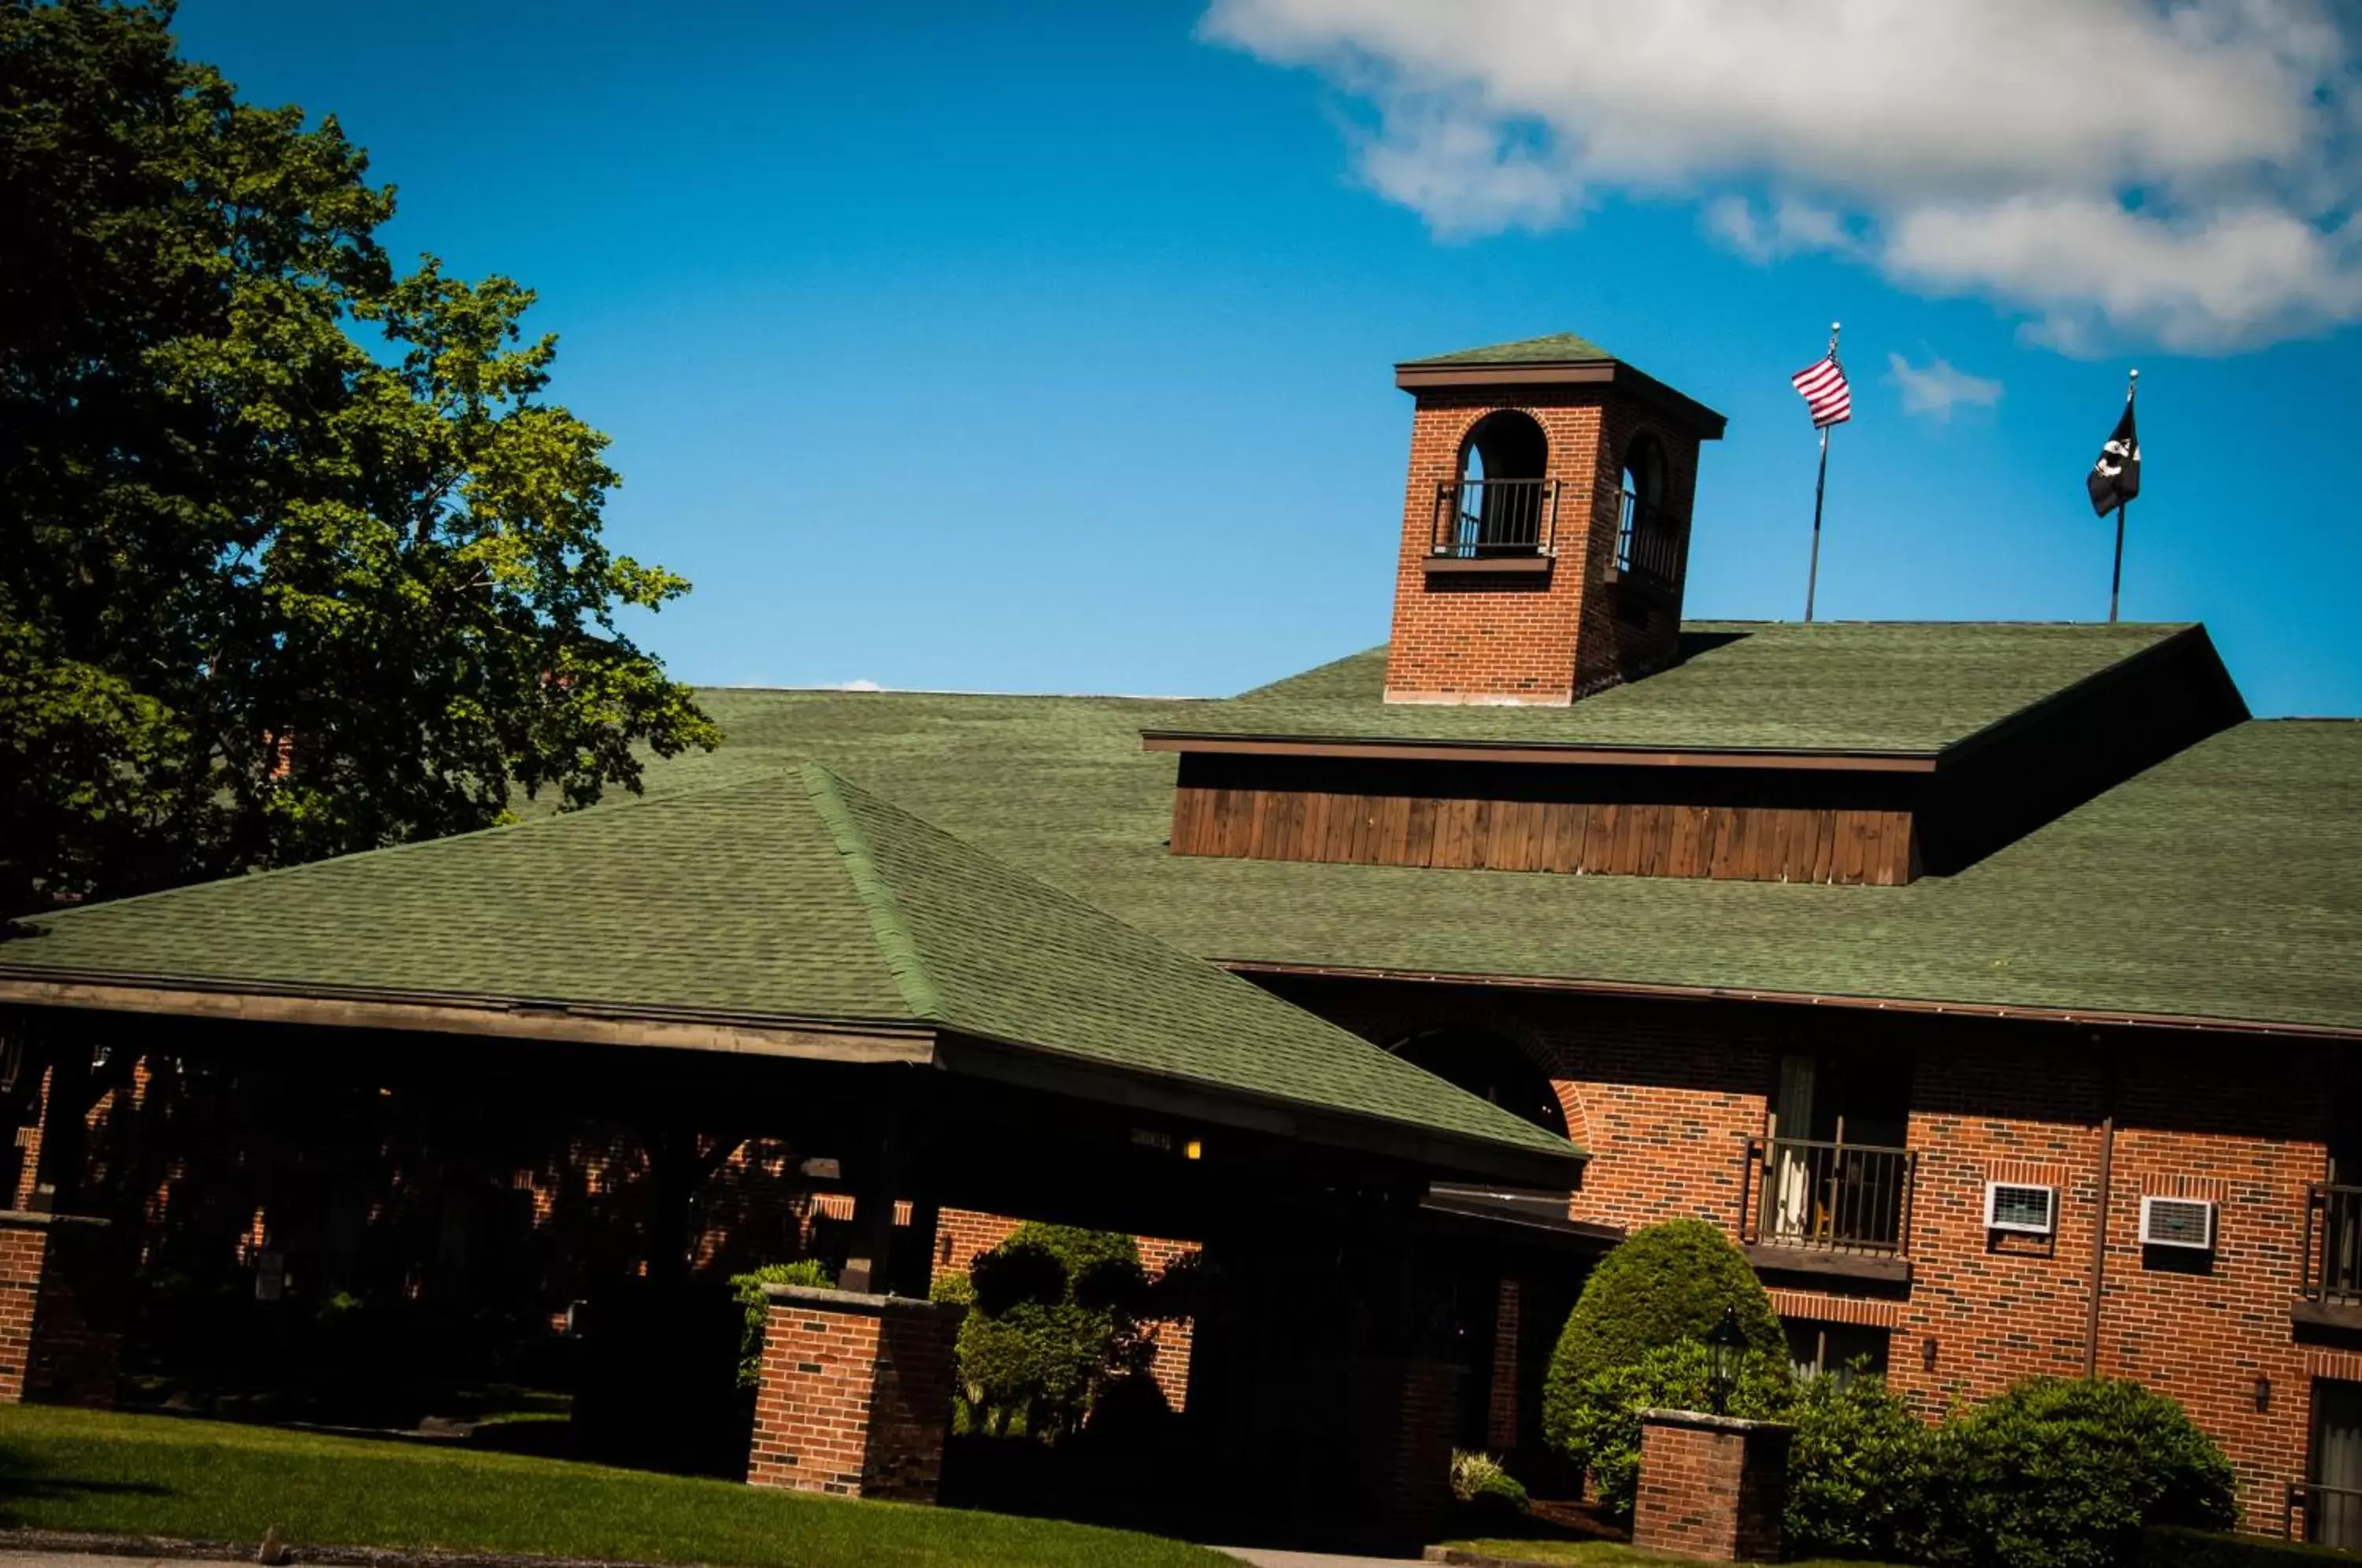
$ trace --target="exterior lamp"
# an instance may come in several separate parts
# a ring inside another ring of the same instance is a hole
[[[1729,1398],[1736,1386],[1741,1358],[1748,1342],[1736,1317],[1735,1309],[1727,1307],[1719,1322],[1705,1338],[1709,1355],[1709,1397],[1713,1414],[1727,1415]]]

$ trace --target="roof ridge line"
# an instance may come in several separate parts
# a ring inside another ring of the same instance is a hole
[[[823,765],[807,759],[795,767],[818,814],[829,831],[848,876],[870,920],[872,930],[899,990],[915,1017],[941,1023],[946,1017],[942,999],[892,890],[874,859],[866,839],[838,792],[839,778]]]

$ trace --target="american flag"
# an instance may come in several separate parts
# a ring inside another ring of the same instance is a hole
[[[1792,384],[1805,398],[1815,428],[1822,428],[1850,420],[1850,389],[1838,361],[1833,352],[1821,360],[1792,376]]]

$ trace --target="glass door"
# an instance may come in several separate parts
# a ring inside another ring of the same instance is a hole
[[[2351,1550],[2362,1549],[2362,1383],[2321,1380],[2314,1384],[2312,1447],[2306,1518],[2308,1538],[2317,1543]]]

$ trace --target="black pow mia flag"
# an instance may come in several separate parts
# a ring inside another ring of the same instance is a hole
[[[2140,485],[2140,454],[2136,431],[2134,405],[2128,399],[2120,421],[2103,447],[2088,477],[2087,489],[2095,513],[2103,516],[2138,495]]]

